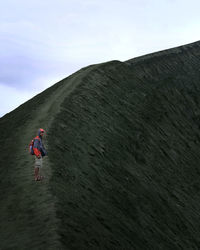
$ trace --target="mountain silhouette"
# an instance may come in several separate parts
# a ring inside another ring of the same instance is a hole
[[[82,69],[52,86],[0,119],[0,178],[0,249],[49,249],[85,249],[200,249],[200,93],[200,41],[194,43],[135,58],[124,62],[114,61],[89,66]],[[46,130],[44,141],[48,154],[44,161],[43,172],[46,178],[40,182],[34,182],[34,157],[28,153],[28,144],[37,133],[38,127]]]

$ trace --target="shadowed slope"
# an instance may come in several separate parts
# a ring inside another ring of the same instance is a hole
[[[0,205],[0,212],[5,216],[1,218],[0,231],[2,248],[29,249],[197,249],[200,245],[199,221],[200,161],[199,151],[200,135],[199,129],[200,113],[199,109],[200,99],[200,42],[138,58],[124,62],[114,61],[85,68],[50,88],[4,117],[0,119],[1,143],[3,147],[0,158],[1,176],[1,187],[2,192]],[[47,179],[42,183],[32,182],[31,158],[27,155],[26,146],[38,127],[43,127],[48,130],[47,143],[49,155],[45,162]],[[7,157],[11,151],[13,157]]]
[[[59,231],[63,244],[71,249],[169,249],[194,248],[199,246],[199,212],[200,201],[198,197],[199,187],[199,141],[200,137],[199,128],[199,108],[200,78],[199,70],[200,62],[200,47],[198,42],[191,47],[179,48],[179,54],[169,51],[167,55],[153,56],[149,58],[141,58],[143,63],[131,61],[125,63],[113,62],[101,65],[90,73],[62,104],[62,108],[51,127],[49,140],[57,145],[57,150],[50,149],[50,159],[55,176],[52,180],[53,192],[58,199],[57,210],[57,216],[63,220]]]

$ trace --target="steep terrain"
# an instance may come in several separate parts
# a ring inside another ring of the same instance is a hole
[[[0,209],[0,249],[133,249],[200,249],[200,130],[200,42],[195,43],[129,60],[125,62],[113,61],[84,68],[33,98],[12,112],[0,119],[0,169],[0,186],[1,190]],[[27,146],[39,127],[44,128],[47,132],[45,141],[48,151],[43,170],[47,178],[42,182],[33,182],[33,158],[27,152]]]

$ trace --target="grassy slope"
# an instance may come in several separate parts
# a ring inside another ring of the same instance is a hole
[[[0,221],[0,249],[58,249],[59,245],[59,237],[56,232],[58,221],[55,215],[55,197],[53,197],[49,189],[49,180],[51,177],[51,170],[48,166],[48,158],[45,159],[45,166],[44,171],[47,178],[43,183],[36,183],[33,181],[34,163],[34,158],[28,154],[28,145],[30,141],[37,133],[37,128],[42,127],[48,131],[48,129],[55,115],[59,110],[59,106],[62,101],[74,88],[80,84],[79,77],[90,71],[90,66],[78,72],[56,84],[19,107],[14,111],[6,115],[0,119],[0,130],[1,134],[0,141],[1,148],[0,153],[0,166],[1,170],[0,175],[1,176],[0,183],[1,190],[0,209],[1,218]],[[46,140],[47,149],[48,144]]]
[[[54,175],[51,181],[52,190],[57,199],[57,215],[61,220],[59,234],[65,247],[71,249],[194,249],[200,245],[199,238],[199,209],[200,205],[199,192],[200,135],[199,130],[199,110],[200,76],[199,72],[200,60],[200,47],[198,42],[191,47],[180,48],[165,55],[158,55],[136,62],[132,60],[125,63],[115,62],[100,65],[86,77],[82,79],[82,83],[62,104],[62,108],[51,127],[49,140],[51,146],[55,140],[56,150],[52,147],[49,155]]]
[[[199,245],[199,209],[200,205],[199,190],[199,143],[200,139],[199,126],[200,58],[200,44],[196,43],[188,46],[135,59],[123,63],[116,61],[85,68],[50,88],[9,114],[0,119],[0,129],[1,133],[0,144],[2,148],[0,154],[1,180],[0,184],[1,190],[0,211],[1,215],[0,228],[0,249],[150,249],[196,249]],[[48,133],[46,142],[50,156],[45,161],[45,173],[48,178],[42,183],[32,182],[33,170],[33,159],[27,153],[27,144],[34,135],[38,127],[46,128]]]

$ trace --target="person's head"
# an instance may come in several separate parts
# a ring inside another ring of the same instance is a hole
[[[45,129],[40,128],[38,131],[38,135],[41,136],[43,136],[45,131],[43,130]]]

